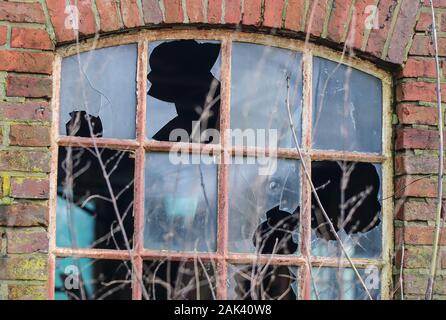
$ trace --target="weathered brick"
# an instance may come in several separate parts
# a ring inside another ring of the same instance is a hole
[[[8,286],[8,300],[43,300],[47,299],[47,286],[44,284],[40,285],[36,284],[31,284],[27,283],[21,284],[15,284],[10,283]]]
[[[354,8],[352,16],[352,21],[350,24],[348,34],[348,44],[352,47],[357,48],[361,48],[364,39],[364,35],[366,28],[366,19],[370,19],[371,12],[369,11],[371,7],[369,6],[374,6],[376,1],[374,0],[359,0],[354,4]]]
[[[410,55],[429,56],[434,56],[434,47],[430,37],[426,35],[415,34],[409,53]],[[438,50],[439,56],[446,56],[446,38],[438,37]]]
[[[49,106],[47,102],[28,102],[22,104],[18,103],[0,102],[0,118],[6,120],[32,120],[49,121],[51,118],[51,112]]]
[[[446,13],[441,13],[440,15],[439,22],[438,22],[440,25],[439,30],[442,32],[446,32]]]
[[[45,126],[33,125],[26,125],[19,124],[15,125],[11,125],[10,128],[10,135],[9,133],[10,144],[14,146],[40,146],[42,147],[50,145],[50,128]]]
[[[397,87],[396,93],[398,101],[419,101],[436,102],[436,83],[432,82],[424,82],[408,81],[398,84]],[[446,84],[441,84],[442,97],[442,101],[445,102],[446,100]]]
[[[424,156],[402,155],[396,155],[395,158],[395,171],[397,175],[408,174],[430,174],[438,172],[438,157],[432,156]]]
[[[318,37],[322,34],[326,16],[327,9],[329,4],[329,0],[317,0],[312,2],[308,11],[306,19],[306,23],[305,32]]]
[[[251,1],[245,1],[244,3],[244,7],[242,20],[243,24],[248,25],[260,26],[261,22],[262,24],[261,9],[262,1],[260,0],[253,0]]]
[[[7,30],[8,30],[6,26],[0,26],[0,46],[3,45],[5,45],[7,40]]]
[[[441,264],[442,269],[446,269],[446,251],[442,253]]]
[[[45,50],[52,50],[54,47],[46,30],[41,29],[21,28],[12,28],[11,39],[11,48],[25,48]]]
[[[349,11],[352,1],[348,0],[346,1],[337,1],[333,2],[333,6],[331,12],[329,20],[327,38],[336,42],[341,42],[348,24],[349,22]]]
[[[180,0],[172,0],[170,1],[164,1],[165,13],[165,22],[168,23],[183,23],[184,18],[183,14],[182,5],[182,1]]]
[[[163,14],[160,7],[159,2],[158,0],[142,0],[142,6],[143,10],[144,20],[146,24],[158,24],[162,22],[163,20]]]
[[[32,199],[48,199],[49,193],[49,183],[48,179],[39,179],[29,178],[15,177],[11,177],[11,196],[15,198]]]
[[[48,207],[45,205],[29,203],[15,203],[11,205],[0,205],[0,226],[19,227],[44,226],[48,226]]]
[[[284,0],[265,0],[264,5],[264,18],[263,25],[267,27],[276,28],[280,28],[282,25],[282,14],[285,2]]]
[[[0,70],[2,71],[21,72],[34,73],[51,74],[52,71],[53,53],[47,52],[26,52],[12,51],[0,50]]]
[[[416,31],[428,31],[429,29],[432,25],[432,16],[430,12],[422,12],[416,25]]]
[[[46,23],[44,13],[40,4],[38,3],[26,3],[2,1],[0,4],[0,20],[4,20],[12,22],[42,23]]]
[[[400,77],[436,77],[436,68],[435,59],[431,58],[424,58],[410,57],[407,61],[403,69],[400,74]]]
[[[192,23],[204,22],[204,9],[202,0],[186,0],[186,9],[187,15],[189,19],[189,22]]]
[[[399,64],[403,62],[405,57],[406,48],[413,34],[413,30],[416,23],[416,19],[418,11],[421,5],[419,0],[407,0],[401,6],[391,38],[389,47],[387,55],[388,61]]]
[[[423,245],[432,245],[434,240],[435,228],[434,226],[425,226],[411,225],[404,227],[404,239],[406,244]],[[446,228],[442,228],[441,231],[440,245],[446,245]]]
[[[432,254],[432,247],[428,246],[406,246],[404,252],[404,258],[403,267],[407,269],[422,268],[428,268]],[[398,256],[396,267],[400,267],[401,263],[401,259],[402,255],[400,256],[401,252],[398,252]]]
[[[7,96],[23,97],[44,98],[50,98],[52,93],[52,82],[51,78],[47,77],[41,77],[21,76],[9,74],[6,80],[6,92]]]
[[[396,214],[396,218],[400,220],[409,221],[423,221],[434,220],[435,215],[436,201],[435,199],[430,199],[408,199],[400,200],[402,203],[397,204],[398,209]]]
[[[398,104],[396,111],[400,124],[416,124],[433,125],[437,125],[437,109],[434,107],[419,106],[411,104],[407,104],[403,103],[404,104]]]
[[[7,229],[6,233],[7,241],[7,254],[22,253],[48,252],[48,239],[47,232],[44,228],[38,227],[40,228],[17,228]]]
[[[437,8],[438,7],[446,7],[446,0],[432,0],[433,6]],[[424,5],[430,7],[430,0],[424,0]]]
[[[427,275],[427,270],[423,273],[413,273],[403,272],[403,278],[404,290],[405,294],[420,294],[424,295],[426,290],[428,276]],[[446,294],[446,276],[438,275],[435,280],[434,293],[439,294]]]
[[[208,1],[208,8],[207,15],[208,23],[216,24],[220,24],[221,23],[222,13],[222,1],[224,0],[216,0],[212,1]]]
[[[410,197],[422,197],[435,198],[437,195],[437,181],[436,177],[428,176],[421,176],[407,175],[396,178],[395,183],[395,198]]]
[[[240,0],[225,0],[225,5],[224,22],[227,24],[239,24],[242,18],[241,15],[241,4]]]
[[[105,32],[113,31],[122,28],[122,24],[120,19],[117,2],[113,0],[96,0],[96,4],[99,15],[100,21],[100,31]]]
[[[385,44],[388,37],[392,19],[397,2],[392,0],[383,0],[378,3],[378,8],[379,29],[371,29],[369,37],[367,44],[367,52],[371,53],[377,56],[381,56],[384,49]]]
[[[50,172],[50,152],[37,151],[15,150],[0,150],[0,170],[34,172]]]
[[[139,26],[144,25],[142,17],[140,17],[140,14],[137,2],[137,0],[121,0],[120,2],[122,19],[125,27],[130,28],[136,27]]]
[[[411,128],[398,128],[396,131],[396,140],[395,145],[397,150],[404,149],[438,149],[438,135],[437,131],[425,129]]]
[[[48,258],[46,254],[35,254],[27,255],[22,254],[18,255],[11,255],[0,257],[0,279],[5,280],[39,280],[46,281],[48,276],[47,263]]]
[[[299,31],[302,29],[304,21],[305,1],[306,0],[289,0],[288,3],[286,14],[285,23],[285,28],[295,31]]]

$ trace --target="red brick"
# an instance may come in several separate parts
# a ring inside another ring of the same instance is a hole
[[[221,23],[222,13],[222,0],[214,0],[208,2],[208,10],[207,15],[208,23],[219,24]]]
[[[5,45],[7,40],[7,30],[8,30],[6,26],[0,26],[0,45]]]
[[[163,22],[163,14],[160,7],[159,2],[158,0],[142,0],[142,4],[144,20],[146,24],[158,24],[162,22]]]
[[[408,221],[423,221],[434,220],[435,215],[436,201],[435,199],[424,199],[418,200],[412,199],[408,199],[403,202],[399,207],[399,209],[396,214],[397,219]]]
[[[416,25],[416,31],[428,31],[429,29],[432,25],[432,16],[430,12],[422,12]]]
[[[65,1],[55,0],[46,0],[50,18],[54,28],[56,36],[58,42],[72,41],[76,39],[76,31],[65,27],[68,12],[65,13],[66,8]],[[96,31],[96,24],[91,5],[91,0],[78,1],[79,19],[79,36],[84,36],[94,34]]]
[[[204,11],[203,4],[202,0],[186,0],[186,9],[187,15],[189,19],[189,22],[192,23],[204,22]]]
[[[442,254],[441,263],[441,267],[442,269],[446,269],[446,252],[443,252]]]
[[[52,93],[52,82],[51,78],[47,77],[42,77],[20,76],[10,74],[7,76],[6,83],[6,92],[7,96],[23,97],[44,98],[50,98]]]
[[[346,1],[339,1],[333,2],[333,8],[332,8],[329,20],[327,38],[336,42],[341,42],[348,24],[349,22],[349,11],[352,1],[348,0]]]
[[[378,7],[379,29],[372,29],[370,33],[367,45],[367,49],[366,51],[371,53],[376,56],[381,56],[386,40],[389,35],[390,27],[392,19],[396,5],[396,1],[390,0],[383,0],[379,2]]]
[[[397,155],[395,158],[395,171],[397,175],[406,174],[432,174],[438,172],[438,157],[432,156],[424,156],[402,155]]]
[[[432,78],[436,77],[436,68],[435,59],[431,58],[418,58],[410,57],[407,61],[401,73],[400,72],[400,77],[428,77]]]
[[[398,116],[399,122],[402,124],[416,124],[433,125],[437,125],[437,109],[434,107],[430,107],[418,106],[410,104],[399,104],[397,107],[396,112]]]
[[[435,226],[410,226],[405,226],[404,231],[404,239],[406,244],[428,245],[432,245],[434,240]],[[446,245],[446,228],[441,229],[441,234],[440,245]]]
[[[26,120],[49,121],[51,118],[51,112],[48,103],[44,102],[29,102],[22,104],[18,103],[0,102],[0,118],[7,120]]]
[[[435,7],[446,7],[446,0],[434,0],[432,1],[434,6]],[[424,5],[430,7],[430,0],[424,0]]]
[[[2,150],[0,153],[0,170],[9,171],[39,172],[50,172],[50,152],[36,151],[12,150]]]
[[[42,23],[46,23],[45,17],[41,5],[38,3],[25,3],[2,1],[0,4],[0,20],[4,20],[12,22]]]
[[[364,34],[366,25],[366,21],[371,13],[365,10],[368,6],[375,5],[376,1],[374,0],[358,0],[355,4],[351,22],[349,27],[348,38],[348,44],[352,47],[361,48],[364,38]]]
[[[326,14],[329,2],[328,0],[315,0],[310,7],[307,14],[305,32],[318,37],[321,36],[325,22]]]
[[[285,23],[285,28],[295,31],[299,31],[301,30],[303,26],[303,22],[305,7],[305,1],[303,0],[289,0],[288,3],[286,14]]]
[[[446,32],[446,13],[441,13],[440,16],[438,24],[440,24],[439,30],[442,32]]]
[[[21,28],[13,28],[11,35],[11,47],[16,48],[25,48],[45,50],[53,50],[53,45],[46,30],[41,29]]]
[[[140,17],[140,14],[137,2],[137,0],[121,0],[120,2],[122,19],[123,19],[124,26],[128,28],[133,28],[135,27],[144,25],[142,17]]]
[[[436,84],[428,82],[420,82],[411,81],[407,82],[401,83],[397,86],[396,92],[398,101],[420,101],[435,102],[437,101],[436,94]],[[441,86],[442,100],[443,102],[446,101],[446,84],[442,84]]]
[[[0,50],[0,70],[5,71],[19,72],[36,73],[51,74],[52,72],[53,53],[47,52],[26,52],[12,51]]]
[[[32,199],[48,199],[49,195],[49,183],[48,179],[38,179],[15,177],[11,177],[11,195],[13,198]]]
[[[122,28],[122,24],[120,20],[119,9],[116,0],[96,0],[96,4],[98,11],[100,19],[100,30],[103,32],[107,32],[117,30]]]
[[[417,34],[414,37],[409,53],[411,55],[430,56],[434,56],[434,49],[433,44],[429,36]],[[438,40],[438,50],[440,56],[446,56],[446,38],[441,38],[441,36]]]
[[[165,22],[168,23],[183,23],[184,18],[182,8],[182,1],[180,0],[172,0],[168,1],[164,1],[165,15]]]
[[[422,176],[409,175],[398,177],[395,181],[395,195],[397,198],[412,197],[418,197],[422,198],[424,197],[431,198],[435,198],[437,195],[437,178],[432,176]],[[442,197],[446,194],[446,190],[445,190]]]
[[[38,284],[28,284],[30,283],[20,284],[10,283],[7,285],[8,291],[8,300],[47,300],[47,288],[45,284],[40,285]]]
[[[412,128],[400,128],[396,130],[396,140],[395,145],[397,150],[404,149],[438,149],[438,136],[437,131],[424,129]]]
[[[241,15],[241,4],[240,0],[225,0],[225,9],[224,22],[227,24],[239,24],[242,18]]]
[[[403,5],[401,5],[392,36],[391,37],[390,44],[387,55],[388,61],[395,63],[400,64],[404,61],[406,49],[407,46],[412,37],[418,11],[421,5],[419,0],[406,0]]]
[[[9,137],[10,141],[10,145],[17,146],[31,146],[42,147],[50,145],[50,128],[48,127],[36,125],[26,125],[18,124],[16,125],[11,125]]]
[[[46,226],[48,225],[48,207],[44,205],[40,205],[29,203],[16,203],[11,205],[0,205],[0,226],[17,227]]]
[[[264,18],[263,25],[267,27],[276,28],[280,28],[282,25],[282,15],[285,2],[284,0],[265,0],[264,5]]]
[[[25,229],[21,228],[19,229],[13,228],[15,229],[8,229],[6,232],[7,240],[7,253],[11,254],[18,253],[25,253],[44,252],[48,252],[48,242],[49,242],[46,230],[42,228],[33,228]]]
[[[244,3],[244,7],[242,20],[243,24],[248,25],[260,26],[260,25],[262,21],[261,13],[261,9],[262,1],[260,0],[253,0],[249,1],[245,1]]]
[[[0,257],[0,280],[40,280],[45,281],[48,277],[48,268],[47,264],[48,258],[47,254],[22,254],[18,255],[12,255],[4,256]]]

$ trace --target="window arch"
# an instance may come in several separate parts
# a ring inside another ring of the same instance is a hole
[[[53,169],[50,223],[50,296],[57,298],[221,298],[279,298],[300,299],[367,298],[366,292],[340,251],[340,247],[318,208],[304,169],[310,174],[322,202],[329,207],[333,224],[373,298],[388,298],[391,272],[390,255],[392,232],[392,177],[390,95],[391,77],[371,63],[342,55],[329,49],[295,40],[265,35],[222,31],[149,31],[134,35],[106,38],[60,49],[56,60],[53,135]],[[260,289],[248,290],[246,274],[261,276]],[[341,202],[328,199],[339,192],[342,180],[346,182]],[[284,280],[275,285],[267,273]],[[284,247],[277,246],[274,239],[284,237]],[[340,278],[347,286],[341,290],[336,284]],[[184,278],[175,284],[170,277]],[[367,217],[356,218],[356,210]],[[178,79],[187,86],[175,86]],[[295,148],[295,140],[300,144],[301,152]],[[290,126],[296,131],[296,140]]]

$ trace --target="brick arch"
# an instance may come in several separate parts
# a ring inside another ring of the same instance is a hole
[[[322,40],[329,45],[341,47],[347,41],[349,46],[373,58],[395,64],[402,64],[406,57],[407,48],[413,36],[418,11],[421,5],[420,0],[406,0],[404,6],[399,5],[397,0],[333,0],[317,0],[313,1],[297,0],[126,0],[78,0],[79,24],[79,36],[84,37],[143,27],[160,27],[174,25],[220,26],[251,30],[256,29],[280,34],[281,33],[302,38],[308,33],[313,41]],[[57,43],[71,42],[75,40],[75,33],[66,27],[66,20],[69,14],[64,1],[56,0],[45,0]],[[376,6],[377,22],[372,29],[366,28],[366,23],[373,25],[371,17],[373,7],[368,6]]]

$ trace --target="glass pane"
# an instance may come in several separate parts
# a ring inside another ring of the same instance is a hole
[[[360,275],[365,284],[366,288],[361,284],[359,279],[356,275],[353,269],[347,268],[328,268],[324,267],[318,268],[312,268],[312,277],[313,281],[312,288],[312,299],[317,300],[369,300],[369,299],[366,289],[374,300],[380,299],[380,272],[377,266],[370,266],[365,269],[357,269]]]
[[[149,44],[147,115],[147,138],[161,141],[178,141],[177,136],[184,136],[178,130],[183,132],[185,138],[181,142],[189,142],[185,139],[192,140],[192,131],[194,131],[194,141],[198,142],[201,133],[208,129],[219,129],[220,87],[220,43],[215,41],[177,40],[173,41],[158,41]],[[205,138],[202,142],[208,142]]]
[[[298,252],[298,226],[300,203],[300,196],[299,161],[271,158],[249,158],[235,157],[230,167],[229,188],[229,248],[230,252],[251,253],[257,252],[267,254],[293,254]],[[276,238],[280,240],[275,244]],[[265,168],[270,169],[265,172]]]
[[[216,300],[216,291],[215,266],[211,263],[205,263],[200,260],[190,261],[174,261],[164,260],[162,261],[145,261],[143,267],[143,276],[146,289],[150,300]]]
[[[144,242],[146,248],[157,250],[192,251],[216,251],[217,193],[217,168],[212,157],[201,156],[201,162],[195,160],[189,155],[184,163],[175,164],[168,154],[152,153],[146,155],[145,188],[145,233]]]
[[[299,297],[298,286],[299,288],[298,273],[298,267],[270,265],[229,265],[228,270],[228,281],[229,283],[228,298],[232,300],[295,300]]]
[[[235,145],[258,146],[267,145],[271,147],[294,147],[289,121],[287,103],[287,95],[289,91],[289,105],[298,136],[301,136],[302,86],[301,54],[293,51],[266,46],[243,43],[234,43],[232,51],[231,100],[231,128],[245,131],[245,135],[257,137],[257,133],[262,137],[266,136],[266,144],[257,138],[249,138],[247,143],[240,139],[233,139]],[[277,136],[274,136],[273,130],[276,130]],[[286,89],[289,82],[289,90]],[[233,130],[234,135],[238,132]]]
[[[96,137],[130,139],[135,138],[136,87],[137,45],[131,44],[95,50],[64,58],[62,62],[60,98],[60,119],[59,130],[61,135],[68,135],[86,137],[90,137],[92,132]],[[89,119],[92,125],[92,130],[90,132]]]
[[[377,258],[381,257],[382,245],[381,180],[381,166],[368,163],[364,163],[324,161],[317,161],[312,163],[312,179],[322,204],[334,226],[349,255],[356,258]],[[326,221],[313,195],[312,200],[312,254],[320,256],[341,257],[343,253],[339,244]]]
[[[381,153],[382,119],[382,85],[379,79],[363,72],[322,58],[315,57],[313,61],[313,147],[319,149],[367,152]]]
[[[133,198],[134,160],[130,152],[107,149],[98,149],[103,166],[100,163],[94,150],[83,148],[61,147],[59,151],[58,164],[58,186],[56,228],[56,243],[58,247],[75,248],[125,249],[125,240],[123,231],[120,227],[118,217],[124,225],[124,231],[131,247],[133,234]],[[112,194],[110,194],[107,184],[107,179],[110,183],[112,188]],[[112,198],[116,200],[118,211],[114,209]],[[106,170],[108,178],[104,178],[102,167]]]
[[[74,258],[69,257],[65,258],[56,258],[55,283],[55,300],[130,300],[132,296],[131,285],[132,287],[131,270],[131,265],[129,261],[107,260],[96,260],[88,258]]]

